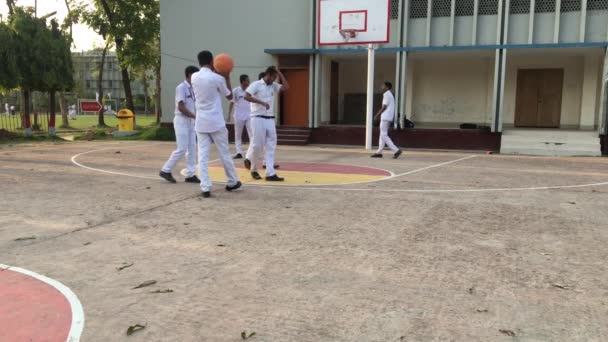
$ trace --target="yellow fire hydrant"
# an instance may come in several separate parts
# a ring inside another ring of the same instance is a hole
[[[134,129],[134,118],[135,116],[132,111],[131,111],[127,109],[124,109],[119,111],[116,115],[116,116],[118,120],[118,131],[124,132],[125,131],[133,131]]]

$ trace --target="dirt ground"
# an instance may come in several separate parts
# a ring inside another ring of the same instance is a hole
[[[608,341],[608,159],[519,157],[462,153],[407,151],[401,159],[374,160],[363,150],[313,147],[279,148],[279,162],[315,162],[377,167],[401,176],[371,183],[322,187],[265,187],[246,185],[240,192],[226,193],[218,183],[212,199],[200,199],[198,186],[181,182],[173,186],[156,178],[159,169],[174,147],[171,143],[105,142],[26,146],[0,146],[0,263],[25,268],[56,279],[72,289],[83,304],[86,320],[82,341],[242,341],[241,332],[255,332],[254,341]],[[126,337],[127,326],[145,323],[146,329]],[[135,285],[156,279],[156,285],[134,290]],[[173,289],[171,293],[156,294],[151,291]],[[32,235],[36,240],[14,241]],[[117,271],[126,263],[134,266]]]

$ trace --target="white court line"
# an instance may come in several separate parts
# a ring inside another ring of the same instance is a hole
[[[0,264],[0,269],[3,269],[18,272],[36,279],[45,283],[51,286],[60,292],[68,301],[70,305],[72,314],[71,321],[71,325],[66,342],[76,342],[80,341],[80,337],[84,328],[85,320],[84,312],[81,304],[77,296],[67,287],[61,283],[55,280],[28,270],[16,267]]]
[[[94,150],[89,151],[78,154],[71,157],[71,162],[77,166],[92,171],[98,172],[115,175],[125,176],[137,178],[159,180],[159,177],[146,176],[142,175],[136,175],[127,173],[111,171],[90,167],[82,164],[77,161],[78,158],[84,155],[96,152],[113,149],[117,146],[112,147]],[[154,144],[131,146],[124,147],[121,149],[155,146],[162,143],[156,143]],[[209,163],[214,163],[220,159],[209,161]]]
[[[470,159],[477,157],[477,155],[473,155],[465,157],[459,159],[446,162],[426,167],[400,174],[389,177],[389,179],[395,178],[408,175],[431,169],[443,166],[462,161]]]
[[[367,184],[404,176],[470,159],[479,157],[478,154],[469,156],[446,162],[425,167],[404,173],[400,174],[395,174],[391,171],[391,176],[378,180],[348,183],[323,185],[315,187],[304,185],[268,185],[249,183],[243,185],[247,186],[265,188],[293,189],[312,190],[340,191],[351,192],[363,192],[367,191],[384,192],[421,193],[469,193],[492,192],[525,191],[553,190],[592,187],[607,186],[608,182],[593,183],[574,185],[552,186],[521,187],[515,188],[490,188],[468,189],[389,189],[367,188],[363,189],[359,188],[337,188],[332,186],[346,185]],[[106,150],[106,149],[88,151],[72,157],[72,162],[81,167],[94,171],[138,178],[157,179],[156,177],[141,176],[104,170],[88,167],[77,162],[75,159],[82,155],[99,151]],[[218,184],[225,184],[225,182],[218,182]],[[210,163],[218,161],[218,160],[208,162]]]

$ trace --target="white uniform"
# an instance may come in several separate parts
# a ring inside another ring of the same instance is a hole
[[[177,149],[171,155],[169,159],[164,165],[161,170],[170,174],[182,157],[186,156],[187,177],[191,177],[195,175],[196,169],[196,133],[194,129],[194,118],[188,117],[179,110],[179,103],[183,102],[187,109],[193,113],[196,111],[194,93],[190,84],[186,80],[176,87],[175,96],[175,107],[173,124],[176,136]]]
[[[243,129],[246,128],[250,140],[252,139],[253,135],[251,127],[251,118],[250,116],[251,112],[250,107],[251,109],[250,103],[245,100],[246,91],[241,88],[243,87],[238,87],[232,90],[233,96],[233,101],[235,110],[234,114],[235,132],[235,136],[236,154],[243,154],[242,143],[242,137]]]
[[[195,129],[198,137],[199,167],[202,191],[207,192],[211,190],[212,183],[209,176],[208,169],[209,148],[212,142],[215,143],[221,159],[227,179],[228,186],[235,186],[239,180],[229,149],[228,134],[224,118],[224,114],[222,106],[222,97],[228,96],[232,93],[227,87],[225,79],[212,71],[208,67],[203,67],[200,71],[192,75],[192,86],[196,101],[196,114]]]
[[[266,177],[275,176],[274,163],[274,158],[277,141],[276,126],[273,105],[274,107],[274,97],[280,90],[282,86],[276,82],[268,86],[264,80],[259,80],[254,82],[248,87],[247,92],[254,97],[259,100],[269,104],[270,108],[268,109],[263,105],[255,103],[251,103],[251,118],[253,134],[253,138],[246,158],[251,161],[251,171],[256,172],[263,152],[265,151]]]
[[[394,97],[390,90],[387,90],[383,95],[383,105],[386,106],[386,110],[381,115],[380,129],[379,148],[377,152],[378,154],[382,154],[382,152],[386,144],[395,154],[399,149],[392,141],[388,134],[389,127],[393,123],[394,119],[395,109],[395,102]]]

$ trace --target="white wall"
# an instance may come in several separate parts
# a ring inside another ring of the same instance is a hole
[[[452,127],[465,122],[469,123],[488,124],[491,120],[491,110],[493,67],[493,57],[476,57],[472,56],[468,58],[461,57],[431,58],[415,58],[411,61],[409,66],[413,71],[413,80],[408,80],[408,89],[412,88],[412,93],[408,100],[411,104],[411,112],[406,114],[417,124],[428,125],[444,125]]]
[[[367,62],[365,57],[351,60],[339,60],[339,75],[340,82],[339,89],[339,120],[343,119],[349,113],[344,113],[344,94],[362,93],[365,94],[367,90]],[[396,62],[395,57],[382,56],[381,54],[376,54],[376,60],[374,78],[374,89],[375,93],[381,93],[381,87],[385,81],[390,81],[395,87]]]
[[[312,48],[312,2],[299,0],[259,0],[253,1],[231,0],[213,1],[183,0],[178,3],[170,0],[160,0],[161,16],[162,82],[163,123],[172,121],[174,108],[174,88],[184,79],[183,71],[187,65],[196,65],[196,54],[202,50],[210,50],[216,54],[224,52],[235,57],[236,67],[232,75],[233,86],[238,84],[238,76],[242,73],[249,74],[251,78],[257,78],[257,74],[276,61],[273,57],[264,53],[264,49],[281,48]]]
[[[505,111],[503,121],[505,127],[513,127],[514,123],[516,100],[517,76],[518,69],[533,69],[564,68],[564,73],[562,100],[561,126],[564,128],[578,128],[580,120],[581,106],[581,98],[583,82],[584,58],[576,55],[571,56],[554,54],[549,59],[535,51],[534,54],[526,56],[521,53],[517,55],[511,54],[507,57],[507,62],[505,84],[504,111]],[[548,49],[547,54],[552,52]]]

